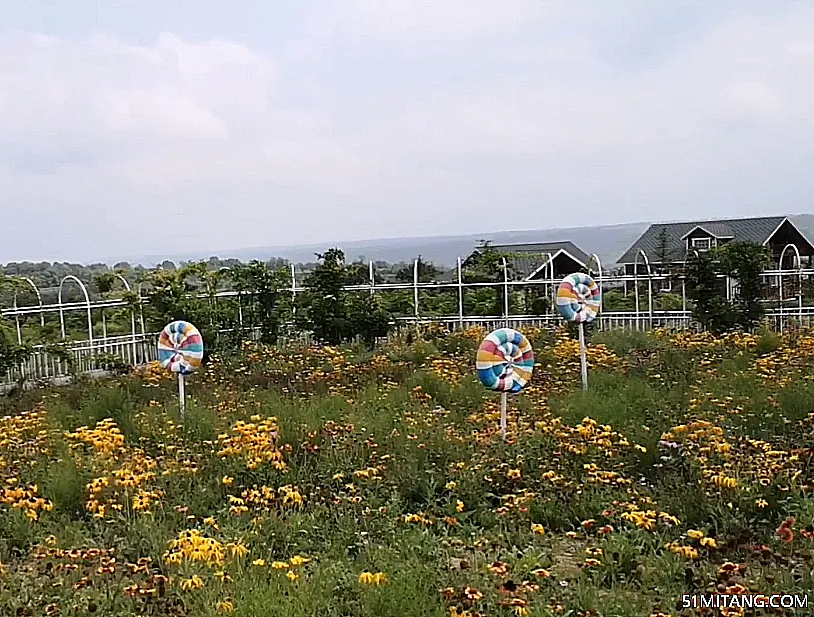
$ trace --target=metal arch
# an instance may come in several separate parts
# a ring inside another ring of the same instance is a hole
[[[23,276],[17,276],[17,280],[24,281],[30,285],[34,291],[37,297],[40,309],[40,326],[44,328],[44,316],[42,296],[37,286],[29,277]],[[18,344],[22,346],[22,335],[20,319],[19,315],[15,315],[15,320]],[[15,287],[13,299],[13,308],[17,310],[18,306],[17,299],[19,290]]]
[[[643,249],[639,249],[635,256],[634,263],[634,288],[635,306],[637,329],[640,327],[639,317],[640,309],[639,303],[638,280],[638,274],[639,256],[644,257],[644,263],[647,269],[648,285],[648,310],[651,329],[652,327],[653,312],[652,310],[652,271],[649,263],[649,259]]]
[[[136,339],[137,335],[136,331],[135,308],[131,306],[131,325],[132,345],[131,349],[132,351],[133,362],[137,363],[137,344]],[[117,272],[113,272],[114,276],[122,282],[127,292],[132,291],[129,283],[123,275]],[[106,334],[106,328],[105,330],[105,336]],[[143,324],[142,329],[143,331]]]
[[[600,298],[604,297],[603,285],[602,278],[603,274],[601,261],[599,257],[596,253],[592,253],[590,257],[587,265],[589,274],[595,272],[600,293]],[[595,260],[597,268],[597,271],[592,270],[591,265]]]
[[[146,335],[146,330],[142,299],[143,283],[142,281],[139,281],[137,290],[139,309],[139,317],[142,337]]]
[[[43,302],[41,294],[39,289],[37,286],[29,277],[24,276],[19,278],[25,281],[31,286],[35,293],[37,297],[40,308],[44,307],[43,306]],[[44,328],[44,313],[42,310],[40,313],[40,325]]]
[[[87,307],[88,332],[89,336],[88,343],[92,352],[93,348],[93,329],[91,305],[89,295],[86,287],[82,281],[73,275],[66,275],[61,281],[59,286],[58,295],[59,310],[61,330],[61,336],[64,341],[66,336],[64,318],[63,302],[62,298],[63,288],[66,281],[71,280],[77,283],[84,295]]]
[[[117,272],[112,272],[113,276],[122,282],[126,291],[132,291],[129,283],[123,275]],[[105,316],[104,309],[99,309],[101,310],[103,327],[103,340],[107,340],[107,329]],[[135,320],[133,311],[131,309],[131,331],[135,342]]]
[[[786,252],[790,247],[794,249],[797,265],[799,290],[798,297],[799,322],[802,323],[802,266],[800,253],[796,245],[790,243],[785,246],[781,252],[778,265],[779,298],[780,310],[780,321],[779,326],[782,333],[785,321],[783,317],[783,263]]]

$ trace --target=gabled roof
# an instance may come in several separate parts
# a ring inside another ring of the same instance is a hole
[[[559,251],[563,250],[570,254],[574,259],[586,264],[590,259],[590,255],[586,253],[570,241],[562,241],[558,242],[525,243],[517,244],[490,245],[493,250],[503,253],[530,253],[538,255],[543,255],[550,253],[552,256]]]
[[[530,243],[514,244],[490,245],[493,250],[502,253],[515,255],[513,262],[514,270],[525,278],[534,274],[545,266],[550,259],[554,259],[560,254],[564,254],[585,267],[591,259],[590,256],[570,241]]]
[[[666,236],[666,246],[670,261],[681,261],[685,258],[686,248],[685,238],[699,226],[717,238],[729,238],[739,241],[753,242],[759,244],[767,242],[788,218],[781,216],[768,217],[652,224],[644,233],[619,259],[617,263],[634,263],[638,250],[643,250],[651,262],[657,262],[662,233]]]
[[[700,230],[717,239],[733,239],[735,234],[731,227],[723,223],[708,223],[694,226],[690,231],[683,235],[681,239],[684,240],[697,230]]]

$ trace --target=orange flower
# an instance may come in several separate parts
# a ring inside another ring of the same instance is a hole
[[[789,517],[778,527],[776,531],[776,535],[780,538],[781,541],[787,544],[792,542],[794,538],[794,534],[791,528],[795,522],[795,517]]]

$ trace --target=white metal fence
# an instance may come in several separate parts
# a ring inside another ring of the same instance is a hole
[[[1,379],[0,383],[11,383],[21,380],[48,380],[74,373],[88,372],[116,362],[131,365],[143,364],[156,358],[157,333],[147,331],[142,308],[149,300],[137,289],[141,304],[134,305],[120,298],[92,300],[85,285],[76,277],[68,276],[61,281],[57,303],[43,304],[41,291],[27,278],[38,300],[36,305],[19,306],[15,295],[13,306],[2,310],[2,316],[15,320],[18,342],[23,340],[22,319],[35,314],[44,325],[46,315],[59,314],[60,335],[65,342],[64,352],[73,362],[66,361],[43,345],[37,345],[29,358]],[[555,312],[556,289],[561,281],[553,278],[553,272],[542,273],[545,279],[510,281],[505,259],[503,281],[498,283],[468,283],[464,281],[459,258],[456,281],[419,282],[419,260],[414,261],[413,282],[376,284],[372,261],[369,268],[370,280],[369,284],[346,287],[347,291],[364,291],[374,294],[412,290],[412,315],[396,319],[396,331],[415,323],[441,323],[453,329],[476,325],[491,329],[505,325],[518,328],[533,326],[554,327],[562,322]],[[611,276],[602,273],[598,257],[592,256],[590,269],[604,293],[616,290],[631,300],[632,309],[602,311],[596,325],[599,330],[614,329],[644,330],[656,327],[685,328],[693,325],[691,312],[688,307],[686,285],[681,277],[653,272],[643,253],[641,265],[638,257],[635,270],[645,269],[646,274]],[[803,294],[804,283],[814,278],[814,269],[767,270],[762,276],[768,287],[776,290],[777,298],[767,301],[766,316],[771,327],[781,332],[792,324],[803,326],[814,325],[814,306],[806,306]],[[465,314],[465,290],[481,287],[502,289],[503,314],[495,316],[473,316]],[[547,315],[511,314],[510,292],[534,288],[542,288],[551,308]],[[422,312],[420,291],[440,291],[456,292],[458,303],[458,315],[432,316]],[[130,334],[108,336],[103,310],[130,307]],[[67,336],[65,314],[83,311],[87,325],[88,337],[80,341],[70,341]],[[62,302],[62,289],[70,281],[81,289],[84,302]],[[680,309],[662,310],[657,307],[668,285],[673,298],[681,296]],[[294,297],[306,289],[298,283],[292,266],[290,292]],[[216,298],[241,298],[248,295],[225,289],[215,294]],[[102,337],[94,337],[94,318],[102,316]],[[238,327],[246,337],[253,334],[244,327],[242,310],[238,309]],[[725,281],[728,294],[733,292],[731,282]],[[122,278],[125,288],[130,292],[130,285]]]

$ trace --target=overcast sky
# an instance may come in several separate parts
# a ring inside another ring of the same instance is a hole
[[[234,248],[365,239],[681,219],[813,212],[814,198],[814,2],[691,0],[594,1],[494,0],[97,0],[0,0],[0,260],[105,260],[127,255],[201,252],[203,256]]]

